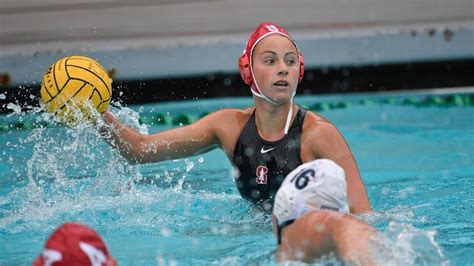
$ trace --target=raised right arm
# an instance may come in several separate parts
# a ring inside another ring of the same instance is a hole
[[[115,148],[131,163],[142,163],[155,162],[173,159],[177,159],[195,155],[211,150],[220,145],[220,140],[216,133],[215,125],[219,125],[222,115],[219,115],[219,111],[211,114],[201,119],[190,125],[169,130],[150,135],[145,135],[125,126],[110,112],[106,111],[102,116],[106,125],[101,127],[100,131],[110,145]]]

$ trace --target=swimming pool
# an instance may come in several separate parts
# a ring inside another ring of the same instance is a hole
[[[254,208],[240,196],[231,177],[232,168],[222,150],[215,150],[207,154],[186,159],[138,166],[129,165],[88,127],[75,128],[59,127],[38,127],[24,130],[4,129],[0,133],[0,183],[0,265],[29,264],[40,251],[49,234],[65,221],[77,221],[92,226],[102,235],[114,257],[123,265],[226,264],[273,264],[272,252],[276,245],[268,215]],[[448,97],[441,92],[432,91],[412,93],[336,95],[296,97],[296,103],[315,108],[336,125],[348,141],[357,160],[372,206],[377,212],[363,218],[384,233],[376,248],[382,261],[402,265],[470,264],[474,262],[474,197],[471,192],[474,188],[474,108],[472,104],[443,104],[438,100]],[[206,112],[226,107],[244,107],[253,104],[249,96],[246,100],[239,98],[166,103],[114,108],[114,112],[129,123],[144,132],[155,132],[172,126],[166,124],[140,125],[139,118],[179,114],[187,114],[194,118]],[[2,123],[26,125],[26,120],[40,122],[48,117],[44,114],[25,114],[12,104],[12,114],[0,116]],[[330,257],[319,262],[335,261]],[[472,99],[473,89],[467,89]]]

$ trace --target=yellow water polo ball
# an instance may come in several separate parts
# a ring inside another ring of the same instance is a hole
[[[76,120],[78,115],[83,115],[90,117],[91,111],[95,110],[100,113],[104,112],[107,109],[112,97],[112,82],[107,72],[99,63],[92,59],[84,56],[69,56],[58,60],[47,70],[43,77],[40,91],[41,99],[45,106],[47,111],[58,115],[62,121],[69,121]]]

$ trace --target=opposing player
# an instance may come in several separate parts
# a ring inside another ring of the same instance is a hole
[[[128,127],[124,127],[120,121],[109,112],[104,112],[104,120],[108,127],[103,127],[102,131],[111,145],[119,150],[123,156],[133,163],[146,163],[181,158],[200,154],[218,147],[224,150],[230,160],[237,169],[235,179],[239,191],[243,197],[253,202],[270,202],[264,206],[271,207],[274,196],[286,175],[292,170],[303,163],[320,158],[329,158],[343,167],[346,172],[348,183],[348,199],[351,212],[359,213],[371,210],[367,195],[351,150],[342,136],[335,126],[323,117],[293,104],[293,100],[297,87],[303,76],[304,68],[303,56],[294,41],[285,29],[273,23],[262,23],[251,35],[239,62],[240,71],[243,79],[250,87],[256,105],[243,110],[237,109],[223,109],[210,114],[190,125],[150,135],[143,135]]]
[[[297,168],[288,175],[276,195],[273,211],[273,228],[279,245],[276,253],[278,262],[296,260],[311,263],[316,259],[326,255],[333,254],[343,261],[357,265],[375,265],[375,258],[371,246],[377,233],[373,228],[349,214],[346,195],[346,183],[344,170],[331,160],[321,159],[306,163]]]
[[[97,232],[91,228],[82,224],[70,222],[63,224],[53,232],[46,242],[41,255],[36,258],[33,263],[33,266],[67,266],[71,265],[98,266],[117,266],[117,261],[111,256],[105,243]]]

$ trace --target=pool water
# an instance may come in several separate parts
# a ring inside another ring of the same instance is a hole
[[[41,251],[45,241],[55,228],[66,221],[77,221],[95,228],[105,240],[113,256],[123,265],[223,264],[228,265],[255,264],[273,265],[274,261],[273,251],[276,246],[269,215],[254,207],[240,197],[232,178],[232,167],[224,153],[220,150],[185,159],[144,165],[130,165],[105,143],[89,125],[78,127],[39,127],[27,130],[11,130],[0,132],[0,265],[30,264]],[[320,113],[333,122],[343,134],[355,155],[374,213],[361,217],[383,233],[375,246],[380,260],[384,264],[407,265],[465,265],[474,263],[474,195],[474,106],[430,106],[404,105],[386,99],[399,99],[407,94],[356,94],[352,95],[305,96],[296,97],[296,103],[307,106],[317,102],[346,101],[345,108],[326,109]],[[155,132],[173,127],[169,125],[140,125],[138,117],[156,112],[173,114],[178,113],[198,114],[227,107],[245,107],[253,104],[250,98],[240,98],[167,103],[113,108],[113,112],[128,124],[143,132]],[[20,110],[13,105],[11,114],[2,116],[3,121],[15,121],[28,118],[39,120],[50,119],[38,110]],[[332,255],[316,262],[322,264],[340,264]],[[427,96],[424,91],[413,97]]]

